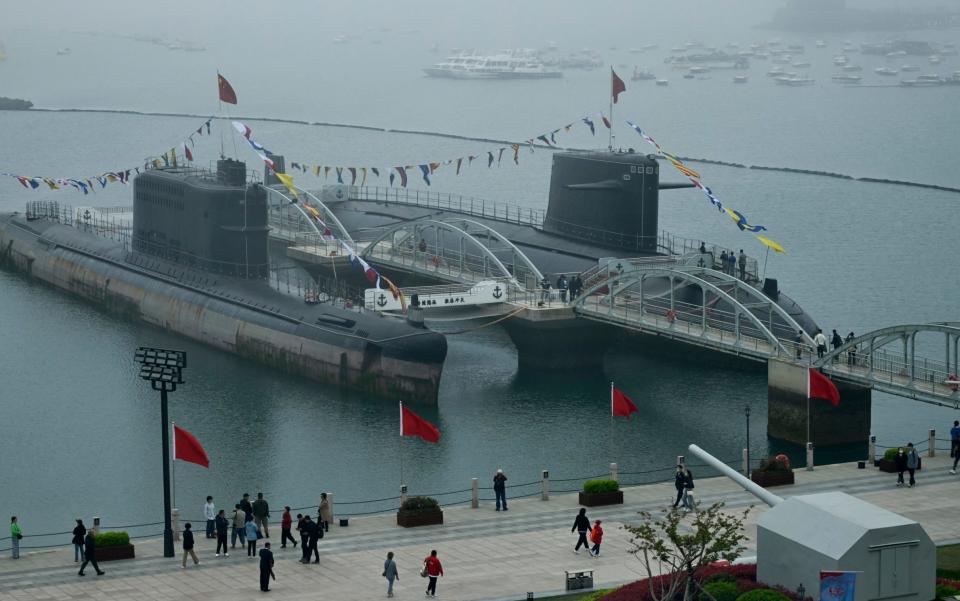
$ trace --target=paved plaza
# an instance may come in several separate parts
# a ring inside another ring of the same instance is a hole
[[[600,558],[571,553],[577,535],[569,533],[578,507],[576,494],[556,494],[546,503],[538,497],[511,502],[509,512],[494,512],[493,502],[483,502],[478,510],[460,506],[444,510],[445,525],[406,529],[396,526],[395,514],[354,519],[346,529],[334,526],[320,544],[320,565],[301,565],[298,550],[279,548],[279,528],[271,531],[276,560],[276,578],[268,594],[258,589],[258,560],[248,558],[239,545],[227,558],[214,556],[215,542],[203,538],[203,524],[195,525],[200,565],[181,569],[179,559],[163,559],[161,539],[135,540],[138,559],[101,563],[106,575],[98,577],[89,566],[85,578],[78,577],[72,546],[43,552],[24,552],[19,560],[12,560],[7,552],[0,561],[0,601],[104,599],[142,601],[195,599],[204,601],[258,599],[269,597],[346,601],[385,598],[385,580],[380,576],[387,551],[395,552],[401,578],[395,588],[396,599],[423,599],[426,581],[418,575],[421,561],[433,549],[437,549],[446,574],[438,584],[438,598],[469,601],[526,599],[528,590],[538,598],[562,592],[565,570],[594,569],[597,588],[621,584],[644,577],[640,564],[629,552],[628,534],[619,527],[635,518],[637,510],[661,510],[674,500],[673,482],[625,488],[625,505],[587,510],[588,518],[604,520],[604,542]],[[852,463],[821,467],[812,472],[797,470],[795,485],[773,490],[782,496],[840,490],[919,521],[937,544],[960,540],[960,494],[960,476],[949,475],[950,459],[944,455],[925,459],[915,488],[895,488],[896,474],[881,473],[875,468],[860,470]],[[697,500],[705,505],[722,499],[733,510],[752,506],[745,528],[750,538],[746,555],[753,555],[757,516],[767,507],[724,477],[697,480]]]

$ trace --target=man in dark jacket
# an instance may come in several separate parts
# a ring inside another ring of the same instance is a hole
[[[244,492],[242,499],[240,503],[240,507],[246,515],[246,521],[251,521],[253,518],[253,510],[252,505],[249,499],[249,494]]]
[[[257,500],[253,502],[252,507],[254,518],[258,531],[262,531],[264,537],[269,539],[268,520],[270,513],[268,503],[263,497],[263,492],[258,493]]]
[[[78,563],[85,558],[84,542],[85,536],[87,531],[81,519],[76,519],[77,526],[74,528],[72,541],[74,545],[75,555],[75,562]]]
[[[318,552],[317,548],[318,532],[317,524],[313,521],[309,515],[305,515],[300,527],[302,540],[301,546],[302,552],[302,557],[300,561],[305,564],[310,563],[310,558],[315,552],[317,555],[317,564],[318,562]]]
[[[505,495],[505,484],[507,478],[501,469],[498,469],[493,479],[493,484],[496,500],[496,511],[500,511],[502,506],[503,510],[507,511],[507,505]]]
[[[904,473],[907,468],[907,456],[902,448],[899,448],[896,456],[895,454],[894,461],[898,475],[897,486],[899,487],[904,485]]]
[[[215,520],[215,526],[217,541],[216,556],[219,557],[221,548],[222,546],[224,557],[229,557],[228,550],[228,534],[229,522],[226,518],[224,510],[220,509]]]
[[[306,518],[301,514],[297,514],[297,520],[298,520],[296,528],[299,533],[301,541],[300,548],[302,555],[301,563],[305,557],[306,559],[309,542],[309,534],[306,525]]]
[[[84,576],[84,570],[88,563],[91,563],[95,569],[98,576],[106,573],[99,568],[96,558],[95,541],[93,532],[92,530],[87,532],[84,542],[85,548],[85,555],[78,574],[80,576]]]
[[[678,465],[675,475],[675,487],[677,491],[677,496],[672,508],[677,508],[681,501],[685,487],[685,477],[683,465]]]
[[[274,560],[272,551],[270,549],[270,543],[266,542],[263,549],[259,550],[260,564],[260,590],[265,592],[269,590],[269,583],[272,576],[275,579],[273,572]]]
[[[579,549],[581,545],[590,552],[590,546],[587,538],[587,534],[592,531],[589,519],[585,516],[586,508],[581,508],[575,519],[571,532],[576,530],[579,534],[579,538],[574,550],[574,554],[579,554]]]
[[[182,568],[186,569],[186,564],[188,555],[191,556],[195,565],[199,564],[199,560],[194,550],[195,542],[191,523],[186,523],[182,537],[182,547],[183,551],[182,564]]]

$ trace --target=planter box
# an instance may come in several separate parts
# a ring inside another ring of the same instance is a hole
[[[880,471],[888,473],[896,473],[898,472],[895,461],[883,459],[879,459],[877,462],[877,466],[879,467]],[[922,458],[918,457],[918,466],[915,471],[920,471],[922,467]]]
[[[764,488],[794,484],[795,480],[793,470],[789,471],[755,471],[751,472],[751,480],[755,483]]]
[[[398,511],[397,516],[397,525],[404,527],[413,527],[431,525],[443,524],[443,513],[440,509],[433,511]]]
[[[589,493],[579,492],[579,504],[588,507],[619,504],[623,504],[623,491],[619,490],[617,491],[598,493]]]
[[[134,545],[129,544],[125,545],[100,547],[95,548],[96,559],[99,562],[128,559],[132,559],[135,557],[134,550]]]

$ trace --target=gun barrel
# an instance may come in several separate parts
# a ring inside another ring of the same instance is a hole
[[[784,500],[780,497],[773,494],[751,481],[706,451],[694,444],[690,444],[688,447],[689,452],[703,460],[709,465],[713,467],[731,479],[746,490],[771,507],[773,507]]]

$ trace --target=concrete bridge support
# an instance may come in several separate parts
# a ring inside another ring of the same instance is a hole
[[[871,388],[834,378],[833,382],[841,393],[841,403],[836,407],[827,401],[816,399],[810,400],[810,433],[814,446],[827,446],[863,442],[869,438],[871,429]],[[771,359],[768,363],[768,436],[803,446],[807,442],[807,366]]]

